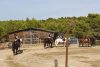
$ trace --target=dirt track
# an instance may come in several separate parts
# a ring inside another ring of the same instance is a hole
[[[46,49],[43,48],[43,46],[34,46],[36,47],[23,48],[24,52],[21,54],[14,56],[12,53],[11,49],[0,50],[0,67],[2,66],[3,67],[54,67],[54,60],[57,59],[58,61],[58,67],[64,67],[65,63],[65,47],[57,47]],[[100,46],[90,47],[82,47],[74,46],[70,46],[69,49],[69,59],[68,57],[69,61],[68,59],[69,66],[78,67],[100,67]]]

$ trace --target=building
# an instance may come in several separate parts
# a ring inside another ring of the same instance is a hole
[[[39,28],[28,28],[26,29],[20,30],[9,33],[6,35],[6,38],[3,38],[0,40],[4,39],[2,40],[6,39],[6,41],[11,41],[9,42],[13,41],[16,35],[21,39],[23,40],[23,43],[28,44],[40,43],[44,41],[42,40],[50,35],[48,34],[50,34],[54,37],[57,32],[43,29]]]

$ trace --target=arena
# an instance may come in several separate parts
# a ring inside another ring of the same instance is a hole
[[[14,55],[13,56],[12,50],[7,48],[5,49],[1,49],[0,52],[1,53],[0,56],[0,65],[3,67],[55,67],[55,60],[57,60],[58,66],[59,67],[65,67],[65,54],[66,48],[61,45],[63,44],[58,45],[57,47],[53,45],[53,48],[49,48],[45,49],[44,48],[42,44],[38,45],[37,47],[37,45],[35,46],[29,45],[31,46],[23,46],[20,48],[24,51],[23,52],[22,54]],[[100,66],[99,61],[100,63],[100,46],[86,47],[77,47],[79,46],[74,44],[70,46],[69,45],[68,52],[68,67],[98,67]]]

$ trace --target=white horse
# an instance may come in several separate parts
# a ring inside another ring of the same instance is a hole
[[[55,43],[56,47],[59,43],[63,43],[65,48],[66,42],[66,37],[65,39],[59,38],[58,37],[55,41]]]

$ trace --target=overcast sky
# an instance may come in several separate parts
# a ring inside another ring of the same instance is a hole
[[[8,20],[12,19],[13,20],[17,20],[26,19],[27,17],[31,18],[40,19],[46,19],[51,17],[52,18],[66,17],[79,16],[87,16],[89,12],[90,13],[99,13],[100,15],[100,0],[0,0],[0,20]]]

